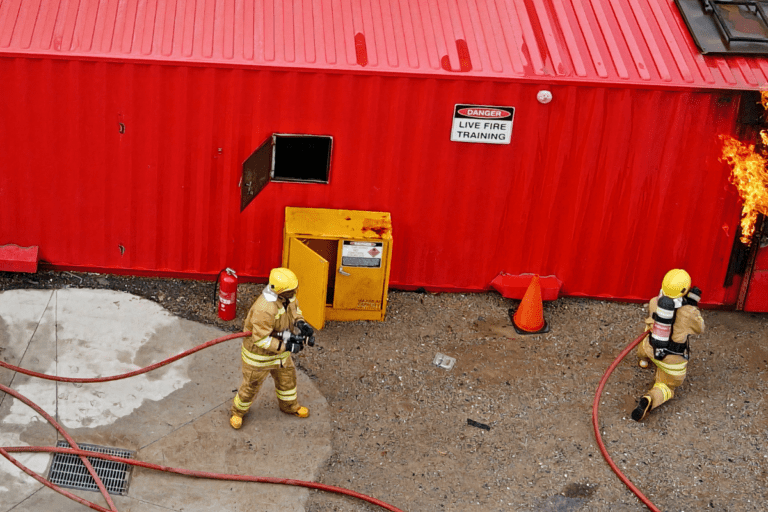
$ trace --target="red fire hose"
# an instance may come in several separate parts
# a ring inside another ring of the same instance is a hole
[[[358,498],[393,512],[404,512],[398,508],[376,499],[347,489],[318,483],[298,480],[267,477],[221,474],[195,471],[168,467],[81,450],[74,441],[55,420],[24,396],[1,384],[0,390],[17,398],[40,414],[65,437],[72,448],[34,447],[0,447],[0,454],[23,471],[53,490],[90,508],[104,512],[118,512],[100,479],[96,474],[86,456],[106,459],[151,469],[202,478],[269,483],[300,486],[342,494]],[[74,495],[39,476],[9,454],[13,452],[45,452],[68,453],[80,456],[102,492],[111,509],[108,509]],[[48,380],[75,383],[92,383],[112,381],[139,375],[161,367],[208,347],[233,339],[250,335],[248,331],[217,338],[162,361],[141,369],[119,375],[94,378],[73,378],[52,376],[28,370],[0,361],[0,366],[23,374]],[[604,388],[610,375],[627,354],[646,337],[645,331],[624,349],[604,374],[598,387],[593,404],[592,422],[599,449],[611,468],[627,487],[653,512],[661,512],[628,479],[619,469],[610,457],[601,438],[598,422],[599,402]]]
[[[661,512],[637,487],[636,488],[619,469],[609,455],[601,437],[598,422],[599,403],[603,389],[608,379],[613,371],[629,352],[633,349],[647,336],[648,332],[643,332],[621,352],[605,373],[602,378],[598,387],[593,404],[592,421],[596,439],[600,450],[603,456],[613,471],[626,486],[653,512]]]
[[[0,366],[26,375],[38,378],[60,382],[75,383],[98,383],[119,380],[139,375],[156,369],[206,348],[235,338],[250,336],[250,332],[245,331],[217,338],[159,362],[143,368],[130,372],[118,375],[94,378],[75,378],[54,376],[40,373],[25,369],[0,361]]]
[[[20,469],[51,489],[71,499],[100,512],[118,512],[103,483],[86,457],[96,457],[146,468],[201,478],[236,481],[269,483],[298,486],[342,494],[363,500],[392,512],[403,512],[402,510],[377,499],[344,488],[313,482],[281,478],[211,473],[169,467],[82,450],[58,423],[41,408],[19,393],[8,387],[0,384],[0,390],[18,399],[42,416],[67,440],[72,448],[59,448],[35,446],[15,447],[0,447],[0,454]],[[53,484],[25,466],[11,455],[14,452],[49,452],[74,454],[80,457],[102,493],[110,508],[108,509],[77,496]],[[0,361],[0,366],[27,375],[53,381],[76,383],[89,383],[113,381],[145,373],[163,366],[203,349],[235,338],[249,336],[251,332],[240,332],[215,339],[162,361],[141,369],[120,375],[95,378],[70,378],[46,375],[28,370]]]

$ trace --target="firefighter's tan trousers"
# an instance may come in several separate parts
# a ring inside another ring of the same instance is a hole
[[[686,375],[688,362],[684,357],[672,354],[668,355],[661,361],[653,358],[654,352],[647,336],[638,347],[637,354],[639,361],[646,361],[656,366],[655,381],[654,385],[646,395],[650,397],[652,403],[651,408],[654,409],[674,397],[674,389],[683,384]]]
[[[243,380],[234,399],[231,411],[233,415],[243,417],[249,410],[261,386],[270,373],[274,381],[280,409],[284,412],[291,414],[295,413],[299,408],[297,393],[297,380],[295,367],[291,365],[283,368],[260,369],[242,362],[242,368]]]

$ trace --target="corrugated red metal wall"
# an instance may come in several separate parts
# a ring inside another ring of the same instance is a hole
[[[642,300],[655,293],[667,269],[681,265],[690,271],[709,303],[735,303],[737,286],[722,288],[739,215],[736,190],[728,184],[728,167],[718,162],[720,132],[735,133],[739,93],[674,91],[587,86],[364,75],[20,58],[0,58],[0,76],[14,76],[0,87],[0,137],[4,150],[0,189],[0,243],[39,245],[41,258],[60,267],[209,274],[231,265],[241,276],[262,277],[280,262],[284,206],[296,206],[391,211],[395,233],[391,285],[449,290],[483,290],[499,272],[553,274],[563,281],[563,294]],[[242,214],[239,210],[241,162],[273,132],[332,135],[334,139],[330,184],[271,183]],[[499,146],[450,142],[451,117],[455,103],[515,106],[512,144]],[[545,106],[535,101],[538,89],[551,89],[555,99]]]

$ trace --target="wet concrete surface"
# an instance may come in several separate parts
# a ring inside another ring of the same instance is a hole
[[[279,412],[271,379],[267,380],[241,430],[235,431],[229,425],[229,408],[240,379],[240,338],[221,343],[150,373],[115,382],[92,384],[55,383],[0,369],[0,381],[31,399],[59,421],[76,442],[132,450],[138,460],[199,471],[313,480],[330,455],[330,425],[326,401],[312,381],[299,370],[299,398],[313,412],[308,420],[288,416]],[[154,303],[123,292],[106,290],[67,289],[59,290],[13,290],[0,293],[0,356],[4,361],[40,372],[72,377],[96,377],[127,372],[161,360],[228,333],[209,326],[176,317]],[[133,468],[127,496],[113,496],[119,511],[202,511],[223,510],[304,511],[309,490],[270,484],[212,481]],[[0,458],[0,511],[87,510],[84,506],[52,491]],[[0,398],[0,446],[54,445],[61,436],[45,420],[19,401],[3,394]],[[52,457],[47,454],[18,454],[18,459],[46,478]],[[98,491],[69,491],[105,507],[106,502]]]

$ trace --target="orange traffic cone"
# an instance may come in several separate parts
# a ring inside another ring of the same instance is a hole
[[[538,275],[534,275],[520,304],[516,312],[512,315],[512,308],[509,312],[514,328],[518,334],[537,334],[549,332],[549,326],[543,316],[543,307],[541,293],[540,280]]]

